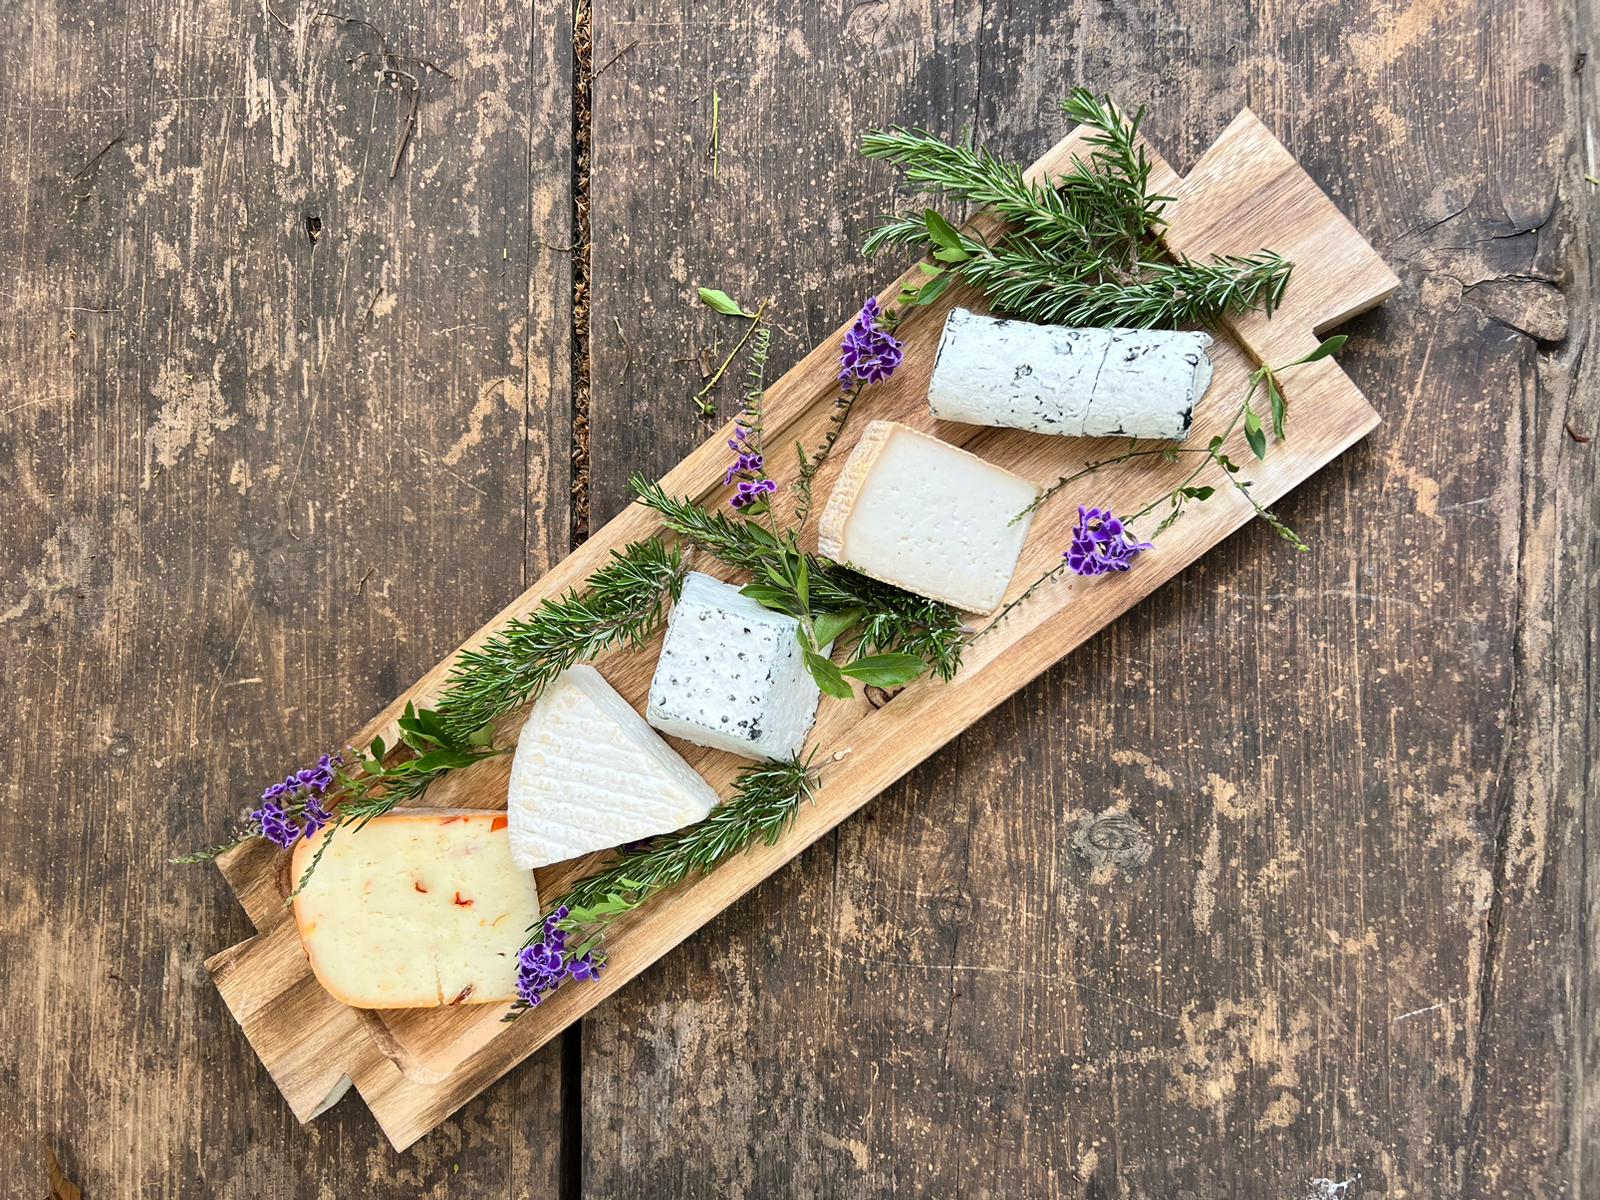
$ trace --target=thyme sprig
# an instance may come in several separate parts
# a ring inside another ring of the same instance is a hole
[[[537,943],[549,917],[566,910],[553,924],[566,935],[562,952],[569,960],[589,955],[597,967],[604,964],[603,936],[614,921],[661,892],[707,871],[758,841],[773,845],[794,820],[802,803],[812,798],[820,779],[809,761],[794,760],[762,763],[745,768],[735,782],[733,795],[699,823],[652,839],[637,848],[623,851],[613,863],[574,884],[530,931],[524,949]],[[513,1020],[529,1007],[517,1002],[504,1019]]]
[[[908,306],[931,303],[958,277],[981,290],[995,310],[1043,323],[1140,327],[1207,324],[1229,313],[1261,308],[1270,313],[1282,299],[1293,265],[1270,250],[1247,256],[1220,256],[1207,262],[1164,254],[1157,236],[1170,197],[1150,194],[1151,163],[1137,136],[1144,109],[1131,117],[1081,87],[1061,102],[1064,113],[1087,128],[1088,157],[1075,155],[1067,171],[1045,182],[1028,182],[1022,169],[967,141],[951,143],[925,130],[893,127],[866,136],[862,154],[896,163],[910,180],[958,203],[988,207],[1008,224],[994,242],[962,232],[934,210],[890,218],[871,233],[863,248],[870,254],[890,245],[911,245],[929,250],[935,262],[921,264],[925,279],[901,296]]]

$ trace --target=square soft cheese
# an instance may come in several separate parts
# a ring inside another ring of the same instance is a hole
[[[324,843],[326,851],[293,903],[295,920],[313,972],[324,989],[341,1002],[358,1008],[381,1009],[508,1001],[515,998],[516,960],[527,928],[538,922],[540,911],[533,873],[513,866],[504,812],[414,810],[375,817],[359,828],[330,826],[299,842],[292,857],[292,879],[298,882]]]
[[[659,731],[701,745],[753,759],[787,759],[799,753],[812,726],[821,692],[806,666],[796,635],[799,623],[792,617],[766,609],[733,586],[699,572],[690,572],[675,606],[652,682],[646,718]]]
[[[518,738],[508,790],[512,859],[522,867],[538,867],[675,830],[705,819],[720,797],[593,667],[577,666],[565,671],[539,696]]]
[[[1031,524],[1032,513],[1017,519],[1040,496],[1039,486],[950,444],[895,422],[870,422],[846,464],[822,514],[819,529],[819,553],[871,577],[972,612],[989,613],[998,608],[1013,576]]]

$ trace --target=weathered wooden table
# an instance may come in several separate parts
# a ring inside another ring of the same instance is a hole
[[[0,843],[0,1179],[7,1194],[41,1192],[41,1137],[93,1200],[108,1196],[1542,1196],[1596,1189],[1595,873],[1597,514],[1590,151],[1592,0],[1374,0],[1245,6],[1217,1],[935,6],[900,1],[683,7],[661,0],[453,4],[11,0],[0,17],[0,661],[11,700]],[[691,404],[701,350],[726,329],[692,300],[696,283],[778,300],[777,365],[795,360],[882,276],[853,251],[894,197],[889,171],[853,154],[861,131],[889,120],[961,127],[1026,160],[1063,131],[1052,100],[1078,81],[1151,105],[1150,132],[1180,169],[1245,102],[1267,121],[1405,278],[1401,295],[1356,325],[1344,360],[1387,424],[1283,507],[1314,549],[1296,556],[1261,528],[1240,535],[940,756],[406,1155],[395,1156],[357,1102],[297,1127],[207,980],[201,958],[250,930],[214,872],[166,867],[166,856],[208,841],[262,782],[344,736],[622,503],[629,471],[661,472],[705,434]],[[1144,865],[1090,861],[1122,839],[1148,843]]]

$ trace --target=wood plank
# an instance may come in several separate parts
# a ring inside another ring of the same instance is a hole
[[[356,1064],[345,1069],[300,1047],[302,1026],[313,1021],[330,1048],[341,1036],[323,1023],[322,1006],[299,1012],[305,979],[282,948],[288,923],[278,905],[253,942],[212,960],[219,987],[273,1075],[302,1117],[320,1109],[331,1081],[349,1073],[393,1142],[403,1148],[476,1090],[534,1050],[934,750],[1253,515],[1251,503],[1232,490],[1172,528],[1148,567],[1095,585],[1059,580],[1001,616],[973,643],[959,677],[947,685],[923,680],[877,710],[865,701],[825,706],[809,743],[827,761],[822,792],[778,846],[747,853],[618,923],[607,935],[609,967],[601,983],[566,989],[508,1028],[501,1005],[370,1013],[385,1028],[384,1051],[411,1087],[369,1091]],[[1172,231],[1184,230],[1189,210],[1205,226],[1219,209],[1243,214],[1259,185],[1251,163],[1270,162],[1278,189],[1294,209],[1319,222],[1320,238],[1295,235],[1304,253],[1299,265],[1331,312],[1349,313],[1380,302],[1396,282],[1305,174],[1268,149],[1274,139],[1257,121],[1235,121],[1215,152],[1237,154],[1244,169],[1174,203],[1168,214]],[[1076,473],[1103,449],[1091,442],[935,423],[926,410],[928,376],[946,313],[956,304],[979,305],[981,296],[953,287],[944,299],[899,323],[908,361],[891,383],[873,389],[816,485],[823,494],[869,418],[895,418],[965,444],[999,465],[1039,481]],[[1290,397],[1309,414],[1294,442],[1250,470],[1256,503],[1269,504],[1373,428],[1377,416],[1336,365],[1324,362],[1287,384]],[[1097,475],[1097,497],[1069,495],[1037,513],[1009,598],[1018,604],[1033,580],[1054,568],[1076,518],[1073,501],[1107,497],[1123,512],[1158,501],[1186,472],[1186,466],[1140,462]],[[842,328],[770,388],[763,422],[771,446],[819,440],[837,395],[836,349]],[[587,575],[613,549],[654,529],[650,514],[636,507],[623,513],[507,610],[523,612]],[[1258,360],[1222,332],[1212,350],[1217,402],[1203,407],[1192,437],[1198,443],[1231,431],[1233,408]],[[664,487],[711,505],[724,504],[729,489],[719,483],[729,430],[724,428],[667,474]],[[500,759],[445,780],[426,802],[493,807],[502,805],[508,764]],[[656,653],[654,643],[602,659],[601,669],[623,696],[642,709]],[[429,704],[448,668],[445,662],[393,703],[358,740],[395,734],[386,722],[407,703]],[[688,761],[726,794],[742,761],[697,747],[683,748]],[[247,852],[224,859],[224,870],[237,885],[241,869],[260,871],[282,895],[290,885],[280,863]],[[1065,169],[1084,144],[1078,130],[1031,168],[1039,177]],[[540,872],[541,894],[560,895],[573,863]],[[794,458],[773,454],[772,474],[788,504]],[[1158,188],[1177,192],[1178,182],[1157,159]],[[1240,462],[1249,456],[1242,433],[1234,431],[1228,449]],[[1323,320],[1318,304],[1300,305],[1303,321]],[[516,715],[502,720],[501,741],[515,737]],[[1277,334],[1301,345],[1311,336],[1304,329]],[[470,639],[476,645],[497,626],[499,618]],[[352,1014],[343,1037],[359,1042]],[[253,896],[261,880],[244,880]],[[905,279],[884,289],[892,297]]]
[[[1387,418],[1377,437],[1283,506],[1314,551],[1295,557],[1257,528],[1235,539],[996,713],[585,1021],[585,1180],[605,1196],[919,1193],[1103,1196],[1315,1195],[1311,1180],[1351,1181],[1342,1195],[1563,1195],[1574,1144],[1594,1145],[1560,1103],[1587,972],[1565,976],[1578,947],[1564,921],[1586,843],[1563,841],[1579,797],[1593,797],[1593,663],[1593,456],[1558,429],[1562,404],[1593,434],[1593,399],[1569,384],[1586,339],[1555,354],[1545,345],[1565,287],[1586,296],[1590,261],[1556,202],[1561,141],[1575,125],[1567,40],[1550,4],[1354,2],[1332,6],[1012,5],[951,11],[918,5],[762,7],[723,27],[689,4],[600,5],[598,60],[636,39],[597,97],[596,182],[617,232],[650,218],[650,239],[614,242],[597,282],[638,348],[705,341],[713,319],[684,311],[697,281],[752,297],[777,278],[802,321],[847,310],[871,274],[849,255],[886,199],[886,174],[843,156],[864,128],[892,118],[976,132],[1021,157],[1052,128],[1051,100],[1069,82],[1103,83],[1150,100],[1153,137],[1184,167],[1246,100],[1363,229],[1403,266],[1406,288],[1384,314],[1363,318],[1344,360]],[[696,440],[687,410],[661,409],[662,350],[647,381],[616,382],[619,352],[594,403],[612,413],[611,470],[596,467],[595,495],[618,497],[630,457],[672,458]],[[1077,850],[1081,825],[1149,847],[1146,866],[1100,865]],[[1498,831],[1546,830],[1516,855],[1518,883],[1494,911]],[[710,86],[722,94],[723,183],[710,183],[701,154]],[[650,436],[629,432],[649,395]],[[1554,773],[1528,779],[1537,746]]]
[[[0,949],[12,987],[0,1023],[8,1099],[0,1108],[0,1175],[20,1194],[38,1193],[37,1136],[45,1133],[86,1195],[333,1195],[556,1190],[561,1123],[560,1064],[546,1055],[406,1160],[395,1160],[360,1104],[344,1103],[303,1133],[210,985],[199,928],[247,936],[251,923],[210,870],[165,866],[166,855],[212,840],[263,782],[346,733],[568,546],[568,302],[570,63],[563,7],[476,0],[432,9],[375,0],[328,6],[290,1],[119,5],[28,0],[0,13],[9,52],[0,64],[0,475],[8,500],[0,543],[0,658],[21,729],[0,795],[8,835],[0,852]],[[414,91],[418,125],[403,138]]]

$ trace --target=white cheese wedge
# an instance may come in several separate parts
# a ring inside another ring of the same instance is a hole
[[[949,314],[938,350],[928,393],[929,409],[937,419],[1071,436],[1123,436],[1158,439],[1187,438],[1195,407],[1209,386],[1213,369],[1206,352],[1213,339],[1204,332],[1058,327],[983,316],[959,308]]]
[[[1031,524],[1031,514],[1013,522],[1040,494],[1039,486],[960,449],[895,422],[870,422],[846,464],[822,514],[819,526],[819,553],[874,578],[969,611],[989,614],[1000,605],[1017,564]]]
[[[515,999],[516,958],[527,928],[538,921],[540,910],[533,874],[512,864],[506,814],[497,812],[412,810],[374,818],[361,827],[329,827],[297,844],[292,861],[292,878],[298,881],[333,829],[338,829],[293,905],[298,931],[316,979],[335,999],[354,1007],[376,1009],[474,1004]]]
[[[671,831],[704,819],[720,801],[716,793],[591,666],[571,667],[546,688],[533,707],[517,743],[507,795],[513,860],[522,867],[538,867]]]
[[[651,685],[647,719],[659,731],[700,745],[755,759],[787,759],[799,753],[811,728],[821,694],[806,666],[797,639],[798,620],[767,609],[741,593],[739,588],[698,572],[690,572],[675,606]]]

